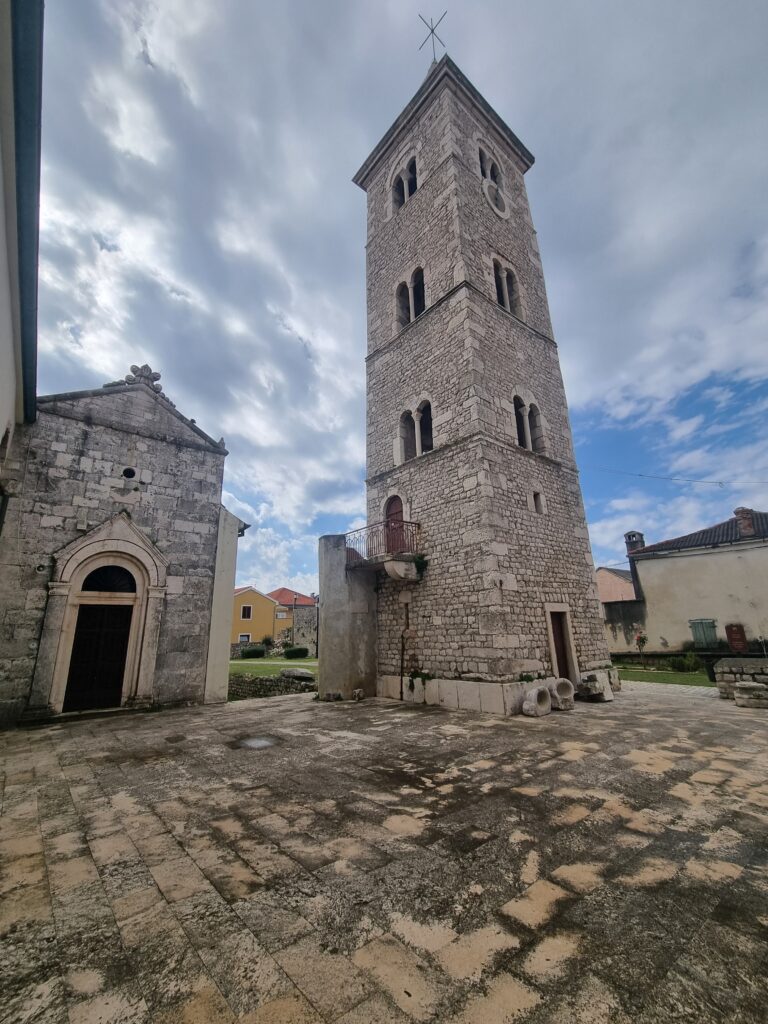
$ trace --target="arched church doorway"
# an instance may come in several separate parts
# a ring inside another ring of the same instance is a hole
[[[137,598],[136,580],[130,571],[123,566],[110,564],[100,566],[89,573],[84,579],[77,599],[78,609],[63,707],[64,712],[117,707],[122,703],[123,687],[133,614]]]

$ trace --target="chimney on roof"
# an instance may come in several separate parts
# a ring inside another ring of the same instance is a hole
[[[753,510],[745,507],[740,507],[733,510],[737,521],[738,534],[740,538],[749,538],[755,536],[755,528],[753,518]]]
[[[631,531],[624,534],[627,553],[630,554],[641,549],[645,546],[644,535],[638,531]]]

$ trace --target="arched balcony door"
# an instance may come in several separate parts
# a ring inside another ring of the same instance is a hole
[[[396,554],[404,549],[403,505],[400,496],[394,495],[388,500],[385,510],[386,536],[387,554]]]

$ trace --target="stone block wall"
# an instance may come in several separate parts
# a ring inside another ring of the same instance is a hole
[[[294,646],[307,646],[310,657],[317,657],[317,636],[318,610],[316,606],[305,606],[297,605],[293,613],[293,626]]]
[[[160,702],[203,700],[225,450],[216,446],[192,425],[173,414],[165,397],[154,396],[140,385],[40,400],[37,422],[17,428],[3,471],[3,484],[10,497],[0,539],[0,716],[14,720],[23,711],[31,687],[56,553],[123,510],[167,560],[167,582],[156,660],[156,699]]]
[[[738,706],[768,708],[768,659],[729,657],[720,660],[714,666],[715,677],[720,697],[724,699],[733,699]]]

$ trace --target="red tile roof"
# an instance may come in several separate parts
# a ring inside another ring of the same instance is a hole
[[[314,606],[317,601],[313,598],[285,587],[282,587],[268,593],[267,596],[275,600],[281,605],[288,607],[293,607],[295,597],[295,604],[298,606]]]

